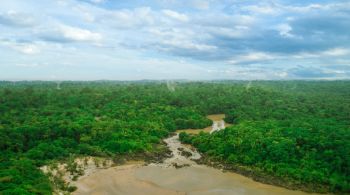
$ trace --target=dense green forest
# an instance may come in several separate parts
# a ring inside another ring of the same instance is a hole
[[[233,165],[242,169],[252,171],[257,175],[263,175],[272,176],[283,182],[288,186],[305,186],[311,191],[325,192],[350,193],[350,82],[258,82],[242,91],[239,87],[230,95],[230,106],[225,105],[226,121],[235,125],[213,134],[201,133],[197,136],[180,133],[181,142],[192,144],[214,161],[224,162],[229,165]]]
[[[334,192],[350,192],[350,81],[257,81],[177,82],[173,83],[159,82],[63,82],[59,86],[54,82],[7,82],[0,82],[0,194],[51,194],[53,188],[48,178],[38,168],[53,161],[68,159],[72,155],[86,155],[112,157],[117,155],[151,153],[156,151],[159,145],[163,144],[161,140],[177,129],[194,128],[204,128],[212,123],[206,118],[206,114],[226,113],[226,120],[236,125],[210,135],[203,133],[197,136],[181,134],[182,141],[193,144],[203,153],[215,159],[229,163],[250,167],[269,175],[282,178],[288,182],[313,184]]]

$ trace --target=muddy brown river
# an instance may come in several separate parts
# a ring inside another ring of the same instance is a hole
[[[283,188],[256,182],[249,178],[230,172],[224,172],[220,170],[203,165],[196,164],[193,160],[200,158],[200,154],[196,151],[187,146],[181,144],[178,138],[178,134],[164,140],[172,152],[173,156],[167,159],[162,164],[151,164],[144,166],[142,162],[136,162],[100,170],[88,176],[82,177],[74,184],[79,188],[72,194],[81,195],[136,195],[171,195],[175,194],[198,195],[292,195],[305,195],[310,194],[299,191],[294,191]],[[213,130],[218,131],[227,124],[221,122],[224,115],[211,115],[207,117],[213,120],[213,126],[205,129],[208,133]],[[181,151],[191,152],[191,156],[187,157],[181,155]],[[178,166],[187,165],[181,168],[174,168],[175,163]],[[195,130],[188,130],[193,133]],[[216,125],[214,123],[221,123]]]

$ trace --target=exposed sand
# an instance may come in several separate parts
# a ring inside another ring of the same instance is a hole
[[[212,115],[207,115],[207,118],[213,121],[219,121],[224,119],[225,118],[225,114],[216,114]]]
[[[201,165],[194,165],[190,167],[185,167],[180,169],[170,168],[165,169],[157,166],[149,166],[141,167],[136,170],[136,177],[145,181],[151,182],[167,189],[182,191],[189,195],[205,194],[216,195],[244,195],[308,195],[308,193],[297,191],[288,190],[284,188],[269,185],[256,182],[249,178],[230,172],[223,172],[217,169]]]
[[[203,165],[196,164],[192,159],[196,159],[200,158],[200,154],[196,150],[189,146],[181,144],[178,138],[178,134],[164,140],[172,152],[173,156],[167,159],[162,164],[152,164],[145,166],[139,162],[135,162],[126,165],[102,169],[87,176],[80,178],[74,183],[79,189],[72,194],[79,195],[171,195],[175,194],[192,195],[311,195],[305,192],[288,190],[283,188],[256,182],[249,178],[230,172],[223,172],[217,169]],[[223,119],[225,115],[211,115],[207,117],[214,121]],[[181,155],[181,151],[191,152],[191,156],[185,157]],[[176,169],[173,165],[189,165],[186,167]],[[208,127],[210,132],[213,127]]]
[[[110,169],[101,170],[87,177],[78,180],[78,181],[75,185],[79,188],[72,194],[81,195],[128,195],[126,194],[135,195],[148,195],[146,194],[155,195],[181,195],[186,193],[177,192],[176,190],[167,189],[159,186],[151,182],[141,180],[135,177],[135,171],[143,164],[136,164],[132,165],[125,165],[114,167],[108,168]]]
[[[111,159],[107,159],[98,157],[85,156],[87,157],[79,157],[74,159],[74,164],[75,162],[77,166],[76,170],[81,169],[84,174],[80,177],[85,177],[101,169],[109,168],[110,167],[114,164]],[[67,163],[56,163],[55,167],[52,163],[51,166],[46,165],[39,168],[46,174],[51,173],[50,177],[54,176],[61,175],[63,180],[69,183],[74,183],[73,178],[74,177],[67,169]]]
[[[196,165],[179,169],[168,167],[167,168],[155,165],[144,166],[140,165],[125,165],[98,171],[87,177],[78,180],[76,184],[78,190],[72,194],[79,195],[166,195],[180,195],[184,194],[189,195],[197,195],[201,194],[210,195],[294,195],[311,195],[300,191],[294,191],[270,185],[259,183],[241,175],[229,172],[225,173],[219,170],[209,167],[201,165]]]

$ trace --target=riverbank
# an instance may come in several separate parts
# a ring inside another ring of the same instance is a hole
[[[257,182],[247,177],[231,172],[223,172],[222,170],[204,165],[198,165],[195,161],[200,154],[186,145],[182,145],[178,139],[178,134],[164,140],[174,155],[160,163],[122,165],[99,171],[89,176],[78,179],[76,186],[79,188],[73,194],[77,195],[100,194],[125,194],[142,195],[153,194],[158,195],[163,194],[210,195],[230,195],[234,194],[255,195],[308,195],[307,193],[299,191],[288,190],[283,188]],[[192,154],[181,156],[181,150],[187,150]],[[187,164],[188,166],[177,167],[173,163]]]
[[[201,154],[202,158],[195,161],[199,164],[206,165],[218,169],[222,170],[225,172],[227,171],[239,174],[252,179],[254,181],[266,184],[271,185],[277,186],[292,190],[300,190],[309,193],[318,193],[327,194],[329,190],[328,190],[327,186],[312,184],[308,185],[304,184],[297,184],[287,180],[269,175],[260,170],[249,167],[242,166],[230,164],[222,161],[211,158],[207,155]]]
[[[174,190],[164,188],[157,185],[151,182],[141,180],[135,177],[136,172],[139,168],[144,166],[144,163],[129,163],[125,165],[122,165],[99,171],[90,176],[79,179],[76,185],[78,189],[73,193],[74,195],[101,194],[121,195],[130,194],[136,195],[139,194],[144,194],[161,195],[165,194],[174,195],[184,195],[184,193],[181,193]]]
[[[52,162],[47,165],[40,167],[41,171],[46,174],[49,178],[54,188],[54,194],[64,194],[72,192],[79,189],[79,181],[83,180],[110,168],[119,167],[134,165],[140,166],[141,165],[147,165],[153,163],[162,163],[166,159],[170,158],[172,154],[164,141],[162,143],[154,146],[154,150],[151,152],[145,152],[133,154],[123,155],[117,155],[113,157],[79,156],[73,156],[65,160]]]
[[[229,195],[234,194],[257,195],[277,195],[281,194],[290,195],[308,195],[304,192],[295,190],[290,190],[274,185],[269,185],[268,182],[260,181],[254,178],[255,172],[243,172],[247,170],[227,166],[211,160],[206,156],[202,156],[196,149],[189,145],[181,144],[178,131],[162,141],[168,147],[158,150],[158,153],[141,154],[124,156],[119,156],[112,166],[97,170],[91,174],[80,177],[72,183],[78,188],[73,194],[77,195],[98,194],[124,194],[143,195],[150,194],[158,195],[162,194],[195,195],[199,194],[216,195]],[[142,159],[145,161],[129,161],[135,159]]]
[[[325,186],[314,184],[299,184],[283,178],[278,178],[265,173],[257,168],[253,168],[244,166],[235,165],[219,160],[212,158],[207,155],[201,153],[201,159],[195,159],[196,163],[209,166],[220,170],[233,172],[250,178],[255,181],[260,182],[266,184],[277,186],[292,190],[300,190],[311,193],[326,193],[330,190]],[[184,132],[190,134],[197,134],[202,130],[207,133],[211,133],[210,127],[203,129],[194,129],[182,130],[176,131],[179,133]],[[225,118],[225,114],[217,114],[215,115],[209,115],[206,117],[213,121],[213,125],[216,122],[221,121]],[[232,125],[225,123],[224,128]],[[188,146],[195,148],[193,145]]]

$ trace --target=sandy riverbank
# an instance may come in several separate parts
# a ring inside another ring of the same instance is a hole
[[[199,153],[193,148],[189,146],[181,144],[178,138],[178,134],[164,140],[168,147],[172,151],[172,156],[167,158],[161,163],[153,163],[146,165],[142,162],[132,162],[128,164],[98,170],[90,175],[79,178],[74,184],[78,189],[72,194],[77,195],[157,195],[161,195],[165,194],[170,195],[180,195],[184,194],[189,195],[260,195],[311,195],[304,192],[290,190],[283,188],[254,181],[247,177],[231,172],[227,172],[204,165],[199,165],[194,161],[201,157]],[[223,119],[225,115],[209,115],[208,118],[214,121],[219,121]],[[182,151],[187,151],[190,156],[182,156]],[[208,127],[208,132],[210,132],[212,127]],[[198,130],[191,130],[198,134]],[[177,131],[178,133],[185,130]]]
[[[138,179],[135,175],[136,171],[143,166],[143,163],[135,163],[113,167],[96,172],[90,176],[79,179],[75,185],[79,188],[72,194],[79,195],[124,195],[128,194],[133,195],[165,195],[163,194],[172,195],[180,195],[185,194],[175,190],[167,189],[150,182]]]
[[[279,195],[311,195],[305,192],[288,190],[280,187],[259,183],[241,175],[229,172],[225,173],[217,169],[201,165],[195,165],[178,169],[171,167],[166,168],[154,165],[144,166],[141,164],[133,164],[129,165],[124,165],[101,170],[79,180],[75,185],[79,188],[73,195],[115,195],[161,195],[166,194],[173,195],[183,195],[181,194],[194,195],[204,194],[211,195]]]

